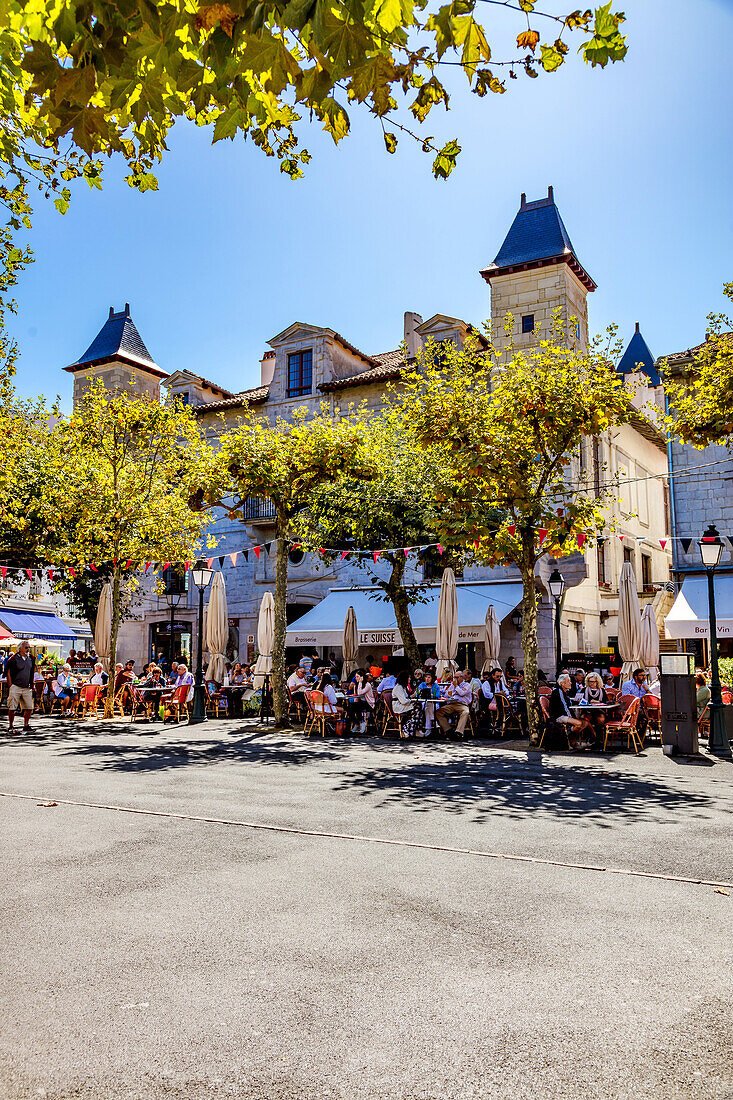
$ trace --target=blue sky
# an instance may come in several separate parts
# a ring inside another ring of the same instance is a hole
[[[579,258],[599,286],[589,300],[592,332],[615,320],[628,340],[635,320],[657,356],[700,341],[708,311],[724,308],[721,285],[733,277],[733,182],[731,169],[729,52],[733,31],[732,0],[628,0],[626,30],[631,46],[627,61],[601,72],[576,61],[550,77],[512,82],[508,94],[477,99],[457,83],[448,114],[433,112],[429,132],[441,138],[456,136],[464,151],[448,182],[433,181],[429,160],[404,138],[395,157],[386,154],[378,126],[352,112],[352,135],[337,148],[315,127],[302,139],[314,155],[304,180],[293,183],[247,142],[209,144],[208,132],[185,125],[177,127],[159,176],[160,191],[139,196],[123,183],[120,165],[110,164],[103,193],[76,188],[70,213],[61,218],[50,206],[38,210],[31,242],[37,258],[17,286],[18,314],[9,324],[21,347],[18,386],[23,393],[59,394],[68,408],[72,378],[60,369],[83,353],[113,306],[130,301],[132,316],[153,356],[164,371],[187,368],[236,391],[257,384],[265,342],[297,319],[334,328],[367,353],[382,352],[400,344],[403,311],[444,312],[477,323],[489,316],[488,288],[477,272],[493,259],[518,208],[520,192],[539,199],[550,184]]]

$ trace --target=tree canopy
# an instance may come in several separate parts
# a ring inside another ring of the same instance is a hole
[[[441,513],[443,538],[471,546],[478,561],[488,565],[511,564],[520,570],[524,589],[522,641],[530,734],[538,730],[537,685],[537,621],[535,571],[540,558],[549,554],[558,556],[582,545],[586,532],[596,531],[605,521],[603,506],[609,494],[588,478],[571,474],[571,463],[583,439],[630,420],[634,411],[611,361],[621,351],[612,328],[604,342],[596,338],[587,349],[575,347],[558,316],[550,332],[528,348],[483,346],[473,337],[459,350],[450,342],[426,347],[406,388],[394,398],[408,407],[416,435],[426,445],[444,447],[452,474]],[[487,522],[487,506],[493,506],[504,518],[501,523]],[[511,331],[512,319],[507,317],[507,332]]]
[[[730,446],[733,439],[733,319],[722,313],[709,314],[705,344],[691,351],[689,362],[680,370],[671,361],[662,361],[660,365],[665,377],[665,385],[671,413],[669,428],[685,442],[701,448],[713,443],[726,443]],[[733,302],[733,282],[724,285],[725,296]]]
[[[296,179],[311,157],[300,144],[302,130],[315,118],[337,143],[350,132],[349,108],[366,110],[382,129],[387,150],[394,153],[400,133],[412,136],[431,157],[435,177],[447,178],[461,149],[456,138],[439,145],[428,132],[427,119],[434,106],[449,107],[451,74],[462,70],[472,94],[504,94],[513,78],[552,73],[565,64],[572,44],[591,67],[622,60],[628,49],[620,28],[624,17],[610,2],[591,9],[566,11],[556,0],[375,0],[230,0],[226,2],[123,0],[8,0],[0,6],[0,165],[0,199],[10,215],[0,239],[7,283],[30,256],[15,242],[18,229],[30,226],[32,189],[37,187],[65,212],[71,196],[69,182],[81,176],[91,187],[101,187],[103,158],[118,153],[127,163],[129,184],[141,190],[158,187],[152,168],[163,156],[171,127],[180,117],[211,129],[213,141],[243,136],[279,162],[281,171]]]

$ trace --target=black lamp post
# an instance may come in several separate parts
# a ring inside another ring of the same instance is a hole
[[[174,634],[175,630],[175,613],[181,598],[181,593],[177,593],[172,590],[172,584],[171,577],[169,576],[167,590],[164,595],[167,604],[170,610],[170,631],[168,652],[169,666],[169,672],[171,671],[173,662],[175,655]]]
[[[199,593],[198,640],[197,666],[195,676],[195,681],[192,710],[189,719],[189,724],[197,724],[207,720],[206,709],[206,699],[203,670],[203,631],[204,593],[213,576],[213,570],[207,567],[205,562],[199,561],[191,570],[191,575]]]
[[[562,653],[560,622],[560,607],[562,598],[566,587],[566,583],[564,578],[557,568],[555,568],[548,579],[548,587],[551,595],[554,600],[555,616],[555,640],[556,662],[556,677],[560,673]]]
[[[720,561],[723,545],[715,524],[710,524],[698,544],[700,549],[702,561],[707,573],[709,612],[711,672],[710,727],[708,747],[710,753],[720,756],[731,757],[731,751],[725,726],[718,661],[716,610],[715,605],[714,572]]]

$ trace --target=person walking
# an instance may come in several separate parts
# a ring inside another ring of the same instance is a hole
[[[35,661],[30,652],[30,647],[28,641],[21,641],[15,654],[9,658],[5,665],[5,676],[9,686],[8,711],[9,732],[13,731],[16,710],[22,708],[24,720],[23,733],[31,731],[30,720],[34,707],[34,697],[33,690],[35,671]]]

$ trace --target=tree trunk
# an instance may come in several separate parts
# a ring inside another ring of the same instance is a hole
[[[521,533],[523,551],[521,565],[523,588],[523,616],[522,643],[524,658],[524,683],[527,712],[528,731],[530,744],[536,744],[539,739],[540,721],[538,690],[538,655],[537,612],[535,578],[535,567],[536,561],[534,537],[534,529],[524,528]]]
[[[403,555],[392,558],[392,571],[386,587],[392,603],[404,650],[413,670],[421,665],[421,660],[409,613],[409,603],[403,582],[406,560]]]
[[[283,535],[287,522],[286,518],[278,515],[276,548],[276,568],[274,598],[274,637],[272,659],[272,689],[275,726],[285,725],[287,721],[285,648],[288,565],[288,552],[287,543]]]
[[[109,677],[105,699],[104,718],[114,718],[115,671],[117,642],[117,637],[121,615],[120,602],[120,586],[121,568],[118,560],[113,569],[112,584],[112,609],[110,635]]]

